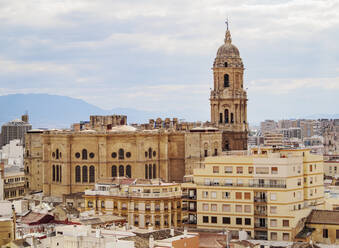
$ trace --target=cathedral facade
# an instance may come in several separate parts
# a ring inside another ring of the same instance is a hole
[[[213,72],[214,84],[210,95],[211,117],[211,122],[223,132],[222,139],[222,151],[237,150],[246,150],[247,148],[248,125],[247,120],[247,94],[244,88],[243,76],[244,72],[244,67],[238,48],[232,44],[232,41],[230,31],[227,29],[223,45],[219,47],[213,66]]]

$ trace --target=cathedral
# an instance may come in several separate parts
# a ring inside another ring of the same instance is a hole
[[[244,67],[237,47],[232,44],[230,32],[227,27],[224,43],[218,50],[213,66],[214,86],[210,96],[211,116],[211,121],[204,123],[194,122],[196,123],[179,122],[177,118],[161,120],[162,119],[151,120],[145,124],[127,126],[127,116],[114,115],[110,116],[91,116],[90,120],[76,124],[69,130],[32,130],[26,134],[25,168],[27,179],[27,187],[32,191],[43,190],[45,195],[59,196],[91,189],[98,180],[110,177],[124,177],[149,179],[160,178],[167,182],[182,182],[185,175],[191,175],[195,168],[201,168],[204,163],[205,157],[224,155],[231,150],[247,150],[247,96],[243,84],[243,75]]]
[[[232,44],[231,34],[227,26],[227,28],[223,45],[219,47],[213,66],[213,72],[214,84],[210,94],[211,116],[211,122],[222,131],[222,151],[237,150],[246,150],[247,148],[248,125],[247,120],[247,95],[244,89],[243,79],[244,67],[238,48]]]

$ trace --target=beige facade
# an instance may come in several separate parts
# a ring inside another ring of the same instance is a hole
[[[26,192],[26,186],[25,188],[26,181],[25,172],[22,170],[17,166],[11,166],[13,167],[8,167],[4,169],[4,200],[15,200],[23,198]]]
[[[232,43],[230,31],[227,29],[224,42],[225,42],[218,50],[213,66],[214,85],[210,95],[211,117],[211,122],[223,131],[223,139],[222,150],[247,150],[247,135],[248,131],[247,116],[247,94],[244,88],[243,76],[244,68],[242,60],[238,49]]]
[[[85,201],[85,210],[93,210],[104,213],[109,213],[125,217],[129,224],[141,228],[147,228],[151,225],[153,228],[158,229],[181,226],[182,221],[181,210],[181,198],[182,194],[180,184],[174,183],[165,183],[157,179],[148,180],[140,179],[114,178],[116,179],[108,179],[99,181],[93,190],[86,190],[84,195]]]
[[[25,146],[24,163],[27,181],[26,186],[31,191],[42,191],[43,187],[43,172],[42,149],[42,135],[43,131],[41,130],[34,129],[27,132],[25,136]]]
[[[28,174],[29,185],[36,186],[42,179],[44,195],[59,196],[79,192],[92,188],[98,179],[117,176],[123,176],[148,179],[159,178],[169,182],[182,182],[185,172],[190,173],[194,168],[198,168],[205,155],[209,156],[221,153],[222,134],[216,128],[200,128],[189,131],[172,131],[160,129],[148,130],[138,130],[129,126],[118,126],[109,131],[101,131],[87,130],[79,132],[69,131],[46,131],[40,134],[42,145],[37,151],[30,156],[25,158],[26,171],[35,171]],[[33,143],[27,142],[26,151],[34,150]],[[33,139],[34,134],[28,134],[28,140]],[[40,187],[34,187],[30,190],[36,190]],[[42,160],[42,170],[39,166]],[[34,157],[39,153],[41,157]]]
[[[322,157],[310,154],[310,150],[277,150],[269,148],[259,150],[253,149],[251,155],[210,157],[205,159],[205,169],[194,169],[193,183],[182,184],[187,199],[183,205],[187,204],[188,211],[186,216],[188,223],[200,228],[222,229],[226,227],[231,230],[243,229],[256,239],[281,240],[293,240],[296,233],[299,220],[307,215],[311,208],[323,208],[324,202],[323,173],[323,164]]]

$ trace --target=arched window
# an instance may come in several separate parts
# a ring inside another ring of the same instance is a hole
[[[224,76],[224,85],[225,89],[227,87],[229,87],[229,76],[230,75],[226,74]]]
[[[132,166],[128,165],[126,167],[126,177],[131,178],[131,167]]]
[[[156,178],[157,178],[156,173],[156,164],[153,164],[153,177]]]
[[[62,182],[62,166],[60,164],[60,168],[59,166],[60,170],[60,172],[59,181]]]
[[[56,175],[55,169],[55,165],[51,166],[53,167],[52,178],[53,181],[55,181],[55,173]]]
[[[112,177],[117,177],[117,168],[114,164],[111,169]]]
[[[88,150],[84,149],[82,151],[82,158],[83,160],[87,160],[87,151]]]
[[[94,183],[95,181],[95,167],[94,166],[90,166],[89,169],[89,181],[90,183]]]
[[[219,123],[222,123],[223,121],[223,114],[221,112],[219,115]]]
[[[121,165],[119,167],[119,177],[123,177],[124,175],[124,167],[125,166]]]
[[[119,152],[119,159],[124,159],[124,150],[123,149],[119,149],[118,154]]]
[[[231,113],[231,123],[234,123],[234,115],[235,114]]]
[[[225,109],[225,123],[229,123],[229,110],[227,109]]]
[[[80,166],[76,166],[75,169],[75,180],[76,182],[80,182],[81,180],[81,170]]]
[[[149,164],[149,169],[148,167],[149,171],[149,179],[152,179],[152,166],[153,165]]]
[[[56,159],[59,159],[59,149],[56,149]]]
[[[82,169],[82,182],[88,182],[88,173],[87,166],[83,166]]]
[[[224,64],[225,67],[228,67],[228,63],[226,61]]]
[[[145,179],[148,179],[148,166],[149,165],[145,164]]]
[[[60,166],[56,165],[56,180],[58,183],[59,179],[59,167]]]
[[[150,159],[152,158],[152,148],[149,148],[148,150],[148,154]]]

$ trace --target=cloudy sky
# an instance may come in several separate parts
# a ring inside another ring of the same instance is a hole
[[[267,118],[291,118],[323,113],[330,114],[338,113],[339,99],[339,0],[172,0],[168,1],[156,0],[33,0],[29,1],[15,0],[0,0],[0,95],[15,93],[49,93],[79,98],[105,109],[123,107],[169,113],[185,116],[187,120],[209,120],[209,91],[213,81],[211,68],[218,48],[223,42],[225,30],[225,18],[229,16],[233,43],[239,48],[245,67],[245,86],[248,90],[248,116],[251,124]]]

